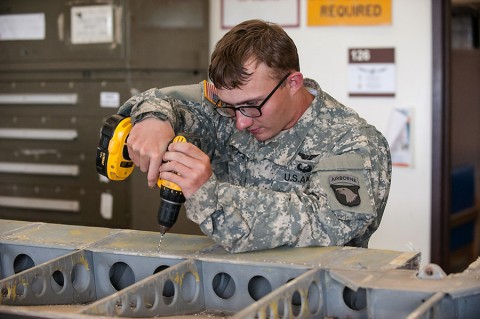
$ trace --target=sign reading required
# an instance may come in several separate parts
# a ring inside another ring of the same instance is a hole
[[[314,26],[343,25],[380,25],[391,24],[392,19],[391,4],[391,0],[309,0],[307,10],[307,26]]]

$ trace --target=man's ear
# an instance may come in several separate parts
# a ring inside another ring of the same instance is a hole
[[[294,92],[298,91],[302,86],[303,88],[303,79],[304,81],[303,74],[300,72],[293,72],[287,79],[290,90],[294,91]]]

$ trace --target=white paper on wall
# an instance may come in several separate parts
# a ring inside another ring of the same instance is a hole
[[[15,40],[45,40],[45,13],[30,13],[28,14],[16,14],[0,15],[0,41]]]
[[[71,8],[71,40],[72,44],[83,44],[106,43],[112,43],[114,39],[113,24],[113,5],[96,5],[94,6],[77,6]]]
[[[105,92],[105,91],[100,93],[100,106],[103,107],[116,108],[120,107],[120,93],[118,92]]]

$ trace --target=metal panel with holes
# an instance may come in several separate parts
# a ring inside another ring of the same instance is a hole
[[[237,254],[228,253],[206,237],[167,233],[158,251],[159,233],[153,232],[0,220],[0,253],[1,267],[6,270],[0,280],[0,317],[17,318],[54,318],[139,317],[143,318],[181,316],[185,318],[211,317],[254,318],[477,318],[480,314],[480,284],[479,280],[480,262],[475,262],[464,272],[447,276],[441,268],[431,263],[418,270],[419,253],[345,247],[332,247],[282,248]]]

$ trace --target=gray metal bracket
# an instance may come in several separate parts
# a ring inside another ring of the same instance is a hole
[[[148,317],[187,314],[197,313],[205,310],[205,300],[202,285],[202,269],[201,262],[195,260],[189,259],[168,268],[158,273],[144,279],[118,292],[99,300],[84,308],[79,313],[83,314],[126,317]]]
[[[232,319],[279,318],[319,318],[323,317],[323,299],[321,274],[318,268],[315,268],[290,281],[250,306],[237,313]]]
[[[96,300],[95,285],[92,256],[91,252],[83,250],[78,250],[56,258],[8,277],[0,281],[0,303],[7,305],[43,305],[55,302],[55,304],[64,304],[85,303]]]
[[[406,318],[410,319],[433,318],[475,318],[480,317],[480,265],[478,261],[463,273],[446,276],[442,269],[436,265],[432,264],[427,265],[418,272],[414,270],[393,270],[385,272],[373,272],[369,270],[357,270],[353,272],[348,270],[314,268],[310,270],[237,313],[232,319],[257,318],[376,318]]]

